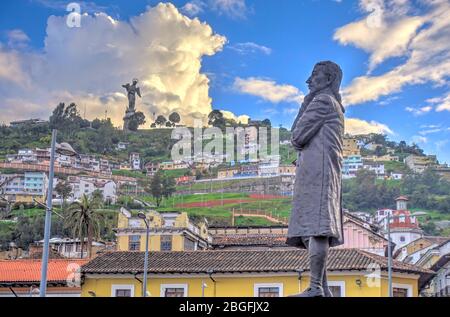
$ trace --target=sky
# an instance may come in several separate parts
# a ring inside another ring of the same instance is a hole
[[[324,60],[333,60],[342,67],[344,74],[342,86],[343,103],[346,108],[346,131],[351,134],[384,133],[392,140],[418,144],[428,154],[437,154],[440,161],[450,163],[450,18],[450,2],[445,0],[177,0],[166,2],[149,0],[79,1],[80,13],[79,25],[67,9],[69,1],[51,0],[2,1],[0,15],[0,122],[30,118],[47,118],[58,102],[76,102],[82,115],[89,119],[108,116],[120,127],[127,102],[123,85],[138,77],[143,95],[137,102],[137,108],[145,113],[149,126],[155,114],[169,115],[173,111],[179,112],[186,123],[205,118],[212,109],[222,110],[227,117],[243,121],[269,118],[273,125],[290,128],[307,90],[306,82],[315,63]]]

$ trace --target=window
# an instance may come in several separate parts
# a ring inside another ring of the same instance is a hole
[[[345,297],[345,282],[343,281],[328,281],[328,285],[333,297]]]
[[[188,288],[187,284],[162,284],[161,287],[161,291],[160,296],[163,297],[187,297],[188,293]]]
[[[400,242],[405,242],[406,240],[407,239],[403,236],[400,237]]]
[[[160,250],[163,251],[172,251],[172,236],[161,236]]]
[[[185,236],[184,243],[184,250],[187,251],[191,251],[195,250],[195,242],[190,239],[186,237]]]
[[[67,253],[72,252],[73,246],[73,244],[71,243],[67,243],[69,244],[65,244],[64,251]]]
[[[134,285],[112,285],[111,296],[114,297],[134,297]]]
[[[408,297],[407,294],[408,290],[403,288],[393,288],[393,297]]]
[[[117,295],[114,297],[131,297],[131,290],[127,289],[117,289],[115,294]]]
[[[394,282],[392,293],[393,293],[393,297],[411,297],[413,296],[412,291],[412,286],[407,284],[395,284]]]
[[[76,252],[81,252],[81,242],[77,243],[76,244]],[[86,243],[84,243],[83,248],[83,252],[86,252],[87,251],[87,247]]]
[[[255,284],[254,287],[254,297],[283,297],[283,284],[279,283],[274,283],[272,284]]]
[[[140,243],[141,237],[138,235],[134,235],[129,237],[129,251],[140,251]]]

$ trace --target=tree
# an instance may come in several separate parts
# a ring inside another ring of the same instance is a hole
[[[49,119],[50,129],[56,129],[69,136],[73,136],[81,128],[87,127],[91,124],[86,120],[82,119],[75,103],[72,103],[66,107],[65,103],[60,103],[54,110],[52,114]]]
[[[180,123],[181,119],[180,115],[176,112],[173,112],[169,117],[169,121],[172,122],[172,126],[176,127],[176,124]]]
[[[226,124],[226,121],[224,117],[222,112],[219,110],[213,110],[208,116],[208,124],[213,126],[215,127],[224,128]]]
[[[165,176],[162,181],[163,192],[162,193],[164,197],[164,198],[168,199],[169,198],[176,192],[176,183],[175,179],[171,177]]]
[[[158,125],[160,127],[162,127],[167,121],[167,120],[163,115],[159,115],[156,120],[155,122],[157,126]]]
[[[142,112],[136,112],[130,119],[128,126],[128,128],[130,131],[134,131],[134,132],[138,130],[139,126],[143,125],[146,123],[145,116]]]
[[[88,255],[90,259],[92,256],[92,243],[94,235],[98,237],[99,235],[102,217],[98,210],[103,205],[97,194],[90,197],[83,195],[80,202],[75,202],[70,205],[67,211],[66,222],[66,227],[71,228],[74,236],[80,238],[81,248],[81,259],[83,256],[84,239],[87,235],[88,242]]]
[[[161,203],[163,198],[163,194],[162,173],[161,171],[158,171],[153,177],[150,183],[150,186],[149,191],[154,199],[155,199],[157,207],[159,207]]]
[[[262,126],[265,127],[271,127],[272,125],[270,119],[266,119],[262,121]]]
[[[62,202],[63,206],[64,206],[67,199],[70,195],[72,191],[72,187],[71,186],[68,182],[63,181],[59,181],[55,187],[55,189],[56,193],[62,198]]]
[[[374,152],[374,154],[378,157],[382,157],[380,156],[386,155],[387,152],[385,147],[383,146],[377,146]]]

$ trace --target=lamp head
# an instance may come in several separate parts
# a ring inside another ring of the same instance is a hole
[[[56,152],[59,154],[67,156],[76,156],[77,154],[77,152],[73,149],[71,145],[67,143],[56,144]]]

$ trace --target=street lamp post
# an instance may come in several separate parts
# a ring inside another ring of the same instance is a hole
[[[57,152],[64,155],[71,156],[76,156],[76,153],[69,144],[65,143],[60,145],[56,143],[57,130],[55,128],[52,132],[51,148],[51,152],[49,170],[49,176],[47,196],[46,211],[45,219],[44,238],[44,243],[42,256],[41,275],[39,294],[41,298],[46,296],[47,280],[48,261],[49,253],[49,243],[51,231],[52,200],[53,192],[54,168],[56,151]]]
[[[49,171],[49,177],[47,199],[45,220],[44,239],[44,243],[42,257],[41,273],[40,290],[40,297],[46,297],[47,277],[48,262],[49,246],[49,242],[51,230],[51,222],[52,204],[53,188],[54,168],[56,145],[56,140],[57,130],[53,130],[52,132],[51,151]]]
[[[387,220],[387,224],[388,244],[388,285],[389,289],[388,290],[388,297],[393,297],[392,280],[392,250],[391,239],[390,222],[391,220],[391,216],[388,212]]]
[[[387,219],[387,224],[388,246],[388,295],[389,297],[393,297],[393,287],[392,268],[393,264],[392,247],[390,224],[391,220],[396,219],[398,219],[404,217],[403,215],[401,216],[392,216],[392,215],[388,213],[387,217],[384,218],[380,221],[386,221]],[[412,216],[410,217],[416,217],[416,218],[425,216],[428,215],[424,212],[418,212],[410,215]]]
[[[146,216],[142,211],[138,215],[139,218],[143,220],[146,226],[146,244],[145,251],[144,266],[143,287],[142,286],[143,297],[147,297],[147,290],[148,270],[148,263],[149,243],[149,236],[150,226]]]

